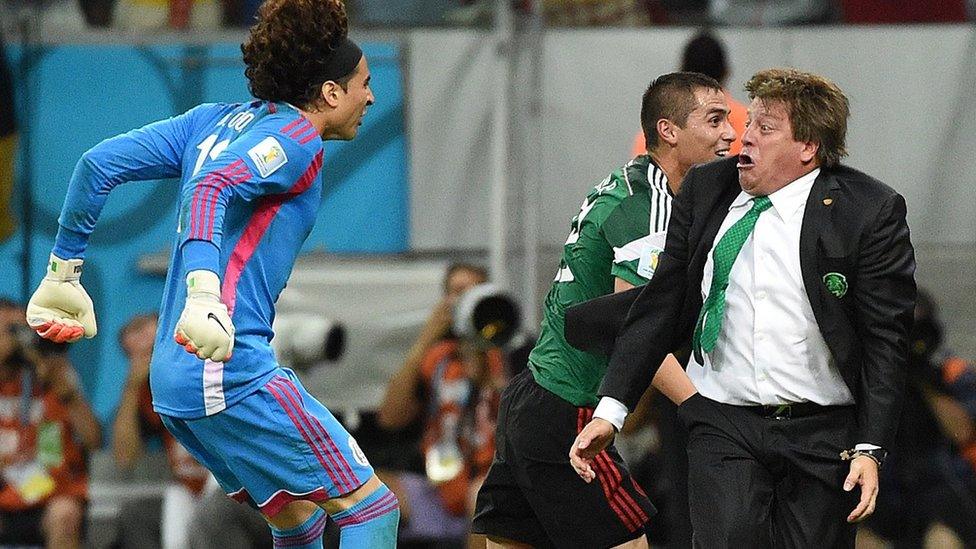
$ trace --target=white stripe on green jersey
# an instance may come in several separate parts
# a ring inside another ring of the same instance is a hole
[[[537,383],[577,406],[591,406],[597,403],[596,392],[607,365],[606,358],[578,351],[566,342],[563,333],[565,312],[568,307],[613,292],[615,277],[636,285],[642,285],[650,278],[656,265],[657,256],[663,248],[670,213],[672,199],[664,172],[652,162],[649,156],[641,155],[613,173],[589,192],[571,226],[554,282],[545,299],[540,337],[528,360]]]

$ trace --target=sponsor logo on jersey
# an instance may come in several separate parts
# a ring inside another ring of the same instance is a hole
[[[274,137],[269,136],[250,149],[247,154],[252,160],[260,173],[261,177],[266,178],[287,163],[288,159],[282,146]]]

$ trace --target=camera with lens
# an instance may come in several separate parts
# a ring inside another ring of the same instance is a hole
[[[271,342],[279,361],[295,370],[304,371],[321,362],[334,362],[339,360],[344,353],[346,341],[346,331],[344,326],[336,320],[308,313],[277,314],[274,323],[275,338]]]
[[[505,347],[518,334],[520,326],[520,316],[518,306],[512,299],[493,284],[484,283],[475,286],[464,292],[458,299],[454,307],[452,330],[459,338],[476,344],[482,347]]]

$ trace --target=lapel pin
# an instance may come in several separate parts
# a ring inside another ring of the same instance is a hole
[[[832,204],[833,200],[832,198],[824,198],[823,200],[823,204],[826,206],[828,206]]]

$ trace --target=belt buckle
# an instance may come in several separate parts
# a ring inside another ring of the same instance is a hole
[[[792,416],[792,408],[790,404],[782,404],[778,405],[771,405],[767,407],[768,412],[767,417],[776,420],[790,419]]]

